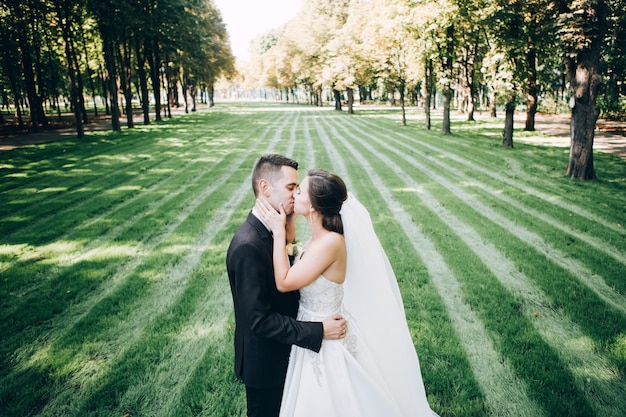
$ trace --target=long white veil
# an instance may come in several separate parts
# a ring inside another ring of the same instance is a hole
[[[437,415],[430,408],[427,401],[418,358],[409,332],[399,287],[390,263],[376,234],[368,210],[350,193],[348,199],[343,203],[341,214],[347,251],[347,271],[344,286],[344,306],[346,311],[358,325],[360,337],[357,343],[357,360],[359,352],[359,347],[362,343],[371,353],[376,363],[376,367],[373,371],[385,386],[404,416],[426,416]]]

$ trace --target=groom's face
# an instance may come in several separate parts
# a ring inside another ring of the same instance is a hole
[[[271,191],[268,200],[277,211],[280,203],[282,203],[286,214],[292,214],[294,207],[294,195],[298,186],[298,177],[297,170],[288,166],[281,166],[281,176],[275,182],[275,184],[271,184]]]

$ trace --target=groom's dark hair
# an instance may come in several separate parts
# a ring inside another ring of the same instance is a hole
[[[252,174],[252,187],[256,198],[258,195],[258,181],[261,179],[265,179],[272,184],[275,184],[278,179],[280,178],[282,166],[288,166],[298,170],[298,162],[290,158],[277,154],[268,154],[260,157],[255,164]]]

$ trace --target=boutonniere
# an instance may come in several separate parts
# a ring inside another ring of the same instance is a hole
[[[290,256],[295,257],[300,253],[301,249],[301,247],[298,242],[291,242],[286,245],[287,253]]]

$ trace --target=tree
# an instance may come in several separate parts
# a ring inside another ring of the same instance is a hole
[[[457,49],[457,40],[455,36],[455,30],[457,11],[456,4],[450,0],[433,0],[427,4],[433,11],[432,17],[426,22],[424,34],[428,39],[427,59],[431,60],[436,64],[432,66],[435,69],[437,81],[440,86],[443,97],[443,114],[442,133],[445,135],[451,134],[451,127],[450,112],[453,95],[453,85],[457,79],[455,64],[456,53]]]
[[[473,121],[477,92],[477,82],[480,75],[481,61],[486,51],[485,36],[485,29],[475,23],[486,19],[486,2],[482,0],[456,0],[459,12],[456,21],[456,36],[459,40],[458,45],[459,83],[461,92],[463,93],[461,102],[459,104],[462,112],[467,112],[467,121]]]
[[[558,4],[559,10],[558,23],[564,56],[565,66],[568,81],[572,90],[572,96],[570,100],[571,114],[571,142],[568,167],[566,173],[572,178],[584,180],[591,180],[596,178],[593,157],[593,146],[595,126],[599,113],[597,102],[598,96],[602,82],[602,75],[600,71],[600,59],[605,35],[609,28],[608,16],[610,11],[607,3],[603,0],[583,0],[565,1],[561,0]]]
[[[626,13],[619,13],[613,12],[610,17],[610,28],[607,34],[606,53],[602,53],[601,64],[601,68],[602,72],[605,76],[605,84],[604,95],[600,97],[598,105],[601,111],[603,117],[617,118],[624,117],[626,111]],[[622,0],[614,0],[609,2],[611,10],[615,11],[622,10],[626,10],[626,1]]]
[[[408,84],[419,77],[418,48],[416,44],[417,40],[414,35],[415,15],[412,14],[412,9],[404,0],[379,0],[370,7],[370,14],[375,6],[375,13],[378,17],[375,22],[369,22],[367,32],[370,38],[366,40],[366,44],[369,45],[375,72],[378,78],[384,80],[384,84],[392,95],[397,91],[400,96],[400,100],[402,119],[402,124],[406,126],[405,97]]]
[[[72,107],[74,110],[74,120],[76,125],[77,137],[81,138],[84,137],[84,102],[82,99],[82,89],[79,80],[80,76],[77,63],[74,41],[72,34],[75,30],[77,24],[76,19],[77,13],[74,2],[63,0],[56,0],[53,2],[58,20],[58,26],[61,30],[67,63],[67,68],[70,86],[70,92]]]
[[[14,36],[19,53],[20,61],[22,65],[21,72],[29,104],[32,129],[37,132],[42,126],[46,126],[48,122],[43,107],[43,100],[38,89],[36,80],[35,55],[41,42],[37,28],[37,22],[44,21],[45,11],[45,5],[40,2],[30,0],[26,1],[11,1],[7,2],[9,14],[14,18],[12,28],[15,32]]]

